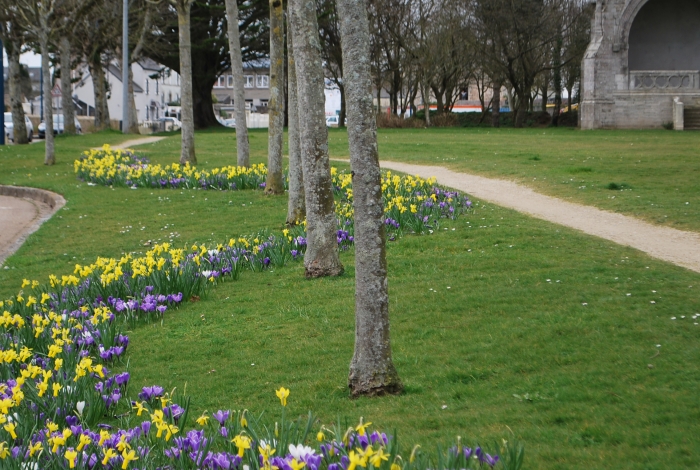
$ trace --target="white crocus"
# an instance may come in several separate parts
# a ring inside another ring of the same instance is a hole
[[[308,446],[304,446],[303,444],[299,444],[295,446],[292,444],[289,445],[289,452],[297,461],[302,460],[307,456],[315,454],[315,450]]]

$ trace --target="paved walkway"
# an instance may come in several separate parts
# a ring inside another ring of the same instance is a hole
[[[667,261],[700,273],[700,234],[655,225],[627,216],[602,210],[592,207],[565,201],[538,193],[529,188],[510,181],[495,179],[455,172],[442,167],[417,165],[388,161],[380,161],[382,168],[420,176],[424,178],[435,176],[440,184],[465,192],[476,198],[519,211],[528,215],[579,230],[585,233],[596,236],[643,251],[653,257]]]
[[[39,215],[39,209],[33,202],[23,199],[7,196],[0,196],[0,265],[8,255],[9,256],[16,241],[19,238],[31,227]]]
[[[121,150],[129,148],[135,146],[153,143],[160,141],[167,137],[163,137],[155,136],[153,137],[147,137],[129,140],[122,143],[121,144],[111,145],[111,148],[115,150]],[[100,149],[103,147],[98,147],[95,149]]]

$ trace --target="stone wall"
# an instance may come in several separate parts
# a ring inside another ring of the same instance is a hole
[[[591,41],[582,62],[582,95],[580,123],[582,129],[610,128],[656,128],[673,121],[673,99],[678,96],[683,102],[693,103],[700,100],[700,72],[694,68],[700,69],[700,6],[694,0],[598,0],[592,26]],[[698,46],[679,46],[679,42],[688,41],[694,44],[697,38]],[[630,57],[630,40],[634,54]],[[640,70],[629,65],[648,68]]]

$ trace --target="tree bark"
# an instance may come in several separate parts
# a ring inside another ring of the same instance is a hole
[[[328,150],[328,133],[325,121],[325,108],[324,83],[315,2],[311,0],[292,0],[292,29],[298,90],[298,105],[307,218],[307,248],[304,261],[306,276],[310,278],[343,274],[343,267],[339,259],[336,236],[337,224],[335,213]]]
[[[129,77],[128,84],[128,91],[129,111],[128,122],[127,126],[126,133],[133,134],[139,134],[138,123],[138,111],[136,107],[135,100],[134,92],[133,69],[130,63],[129,65],[128,76]]]
[[[43,74],[42,78],[44,91],[44,99],[43,99],[46,130],[45,135],[45,156],[44,165],[55,165],[55,159],[53,125],[53,121],[52,90],[49,51],[48,25],[40,25],[41,32],[39,33],[41,56],[41,61],[43,70]]]
[[[376,123],[372,115],[372,109],[369,28],[364,0],[336,0],[339,14],[348,109],[348,135],[353,176],[353,203],[354,209],[356,282],[355,293],[355,346],[350,368],[348,383],[352,396],[394,394],[400,393],[403,387],[392,361],[390,342],[388,283],[387,275],[386,242],[379,161],[376,133]]]
[[[21,81],[20,70],[20,44],[16,43],[12,44],[8,44],[7,50],[8,56],[9,91],[13,124],[13,136],[15,144],[28,144],[28,139],[25,118],[25,114],[22,105],[22,97],[20,81]]]
[[[346,95],[344,83],[338,86],[341,97],[341,101],[338,122],[338,128],[346,127],[347,113]]]
[[[282,155],[284,118],[284,103],[285,99],[284,80],[284,9],[281,0],[270,0],[270,91],[268,139],[268,169],[266,181],[265,193],[275,195],[284,194]]]
[[[553,59],[553,85],[555,93],[553,115],[552,113],[551,124],[554,128],[558,126],[561,109],[562,99],[562,88],[561,65],[561,55],[563,43],[562,33],[560,27],[557,32],[557,37],[554,44]]]
[[[291,9],[289,9],[288,18],[288,40],[287,44],[288,58],[288,137],[289,163],[288,180],[289,178],[287,224],[294,225],[301,223],[306,217],[302,162],[300,145],[296,70],[294,54],[294,49],[291,31]]]
[[[424,107],[425,115],[425,119],[426,127],[431,127],[430,106],[430,90],[427,85],[421,84],[421,95]]]
[[[236,120],[237,164],[239,166],[249,167],[250,165],[248,132],[246,118],[244,92],[244,81],[242,59],[238,23],[238,8],[236,0],[226,0],[226,8],[229,44],[231,60],[231,66],[233,78],[234,102]]]
[[[192,90],[192,66],[191,53],[190,22],[191,0],[177,0],[176,6],[178,17],[179,41],[180,68],[181,82],[181,115],[182,119],[181,140],[181,151],[180,164],[190,163],[194,166],[197,162],[195,152],[193,107]]]
[[[87,63],[93,80],[93,84],[95,100],[95,127],[97,131],[102,131],[111,127],[107,97],[107,82],[105,78],[105,72],[99,57],[95,64],[91,61]]]
[[[71,43],[69,38],[65,35],[61,37],[59,44],[60,50],[60,60],[62,103],[64,122],[64,134],[68,135],[72,135],[76,134],[75,117],[75,111],[72,99],[71,74]]]
[[[492,127],[496,128],[500,128],[500,113],[501,91],[501,83],[499,82],[493,84],[492,110]]]

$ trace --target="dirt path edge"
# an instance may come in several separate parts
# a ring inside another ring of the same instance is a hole
[[[59,210],[66,205],[66,201],[62,195],[49,191],[36,188],[22,187],[7,185],[0,185],[0,196],[7,196],[31,201],[37,207],[37,214],[31,224],[24,229],[14,242],[0,250],[0,266],[11,255],[16,252],[30,235],[40,228],[43,223],[48,220]]]
[[[530,188],[511,181],[496,179],[456,172],[443,167],[418,165],[382,160],[380,164],[382,168],[420,176],[426,178],[434,176],[440,184],[465,192],[476,198],[518,211],[534,217],[562,225],[642,251],[655,258],[661,259],[700,273],[700,234],[651,224],[632,217],[599,209],[594,207],[573,203],[538,193]]]

